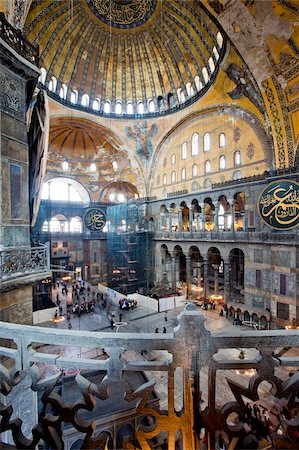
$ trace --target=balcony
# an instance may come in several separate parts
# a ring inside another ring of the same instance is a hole
[[[194,241],[213,241],[224,242],[235,241],[247,243],[262,243],[260,242],[278,243],[299,244],[299,234],[295,233],[291,233],[271,232],[267,233],[263,232],[239,231],[232,232],[228,231],[177,231],[173,232],[167,231],[160,231],[155,233],[154,238],[156,240],[162,240],[175,241],[179,240]]]
[[[50,271],[50,253],[49,244],[43,245],[45,246],[22,248],[5,248],[0,250],[0,274],[1,290],[5,290],[11,287],[12,285],[29,283],[48,275]]]
[[[201,428],[205,428],[209,436],[209,449],[216,449],[217,429],[225,432],[230,443],[243,438],[248,434],[242,422],[232,423],[232,413],[243,414],[245,409],[244,395],[249,404],[263,408],[271,403],[285,403],[290,412],[297,410],[296,395],[298,388],[298,330],[265,331],[245,330],[210,332],[205,327],[205,318],[189,303],[178,319],[178,325],[170,332],[163,334],[140,332],[96,332],[35,327],[5,323],[0,323],[0,367],[2,396],[0,405],[1,425],[1,442],[17,446],[12,448],[39,448],[69,448],[80,441],[80,448],[125,448],[125,441],[117,442],[117,431],[123,426],[131,431],[127,448],[155,448],[156,441],[161,435],[168,438],[168,448],[174,449],[178,436],[184,443],[184,448],[195,449]],[[286,419],[283,424],[284,441],[285,448],[297,448],[298,441],[293,432],[296,426],[296,420]],[[265,380],[275,385],[275,389],[265,388]],[[278,420],[270,410],[271,420]],[[37,403],[40,408],[37,415]]]
[[[20,55],[28,61],[33,64],[37,66],[39,65],[39,47],[36,45],[30,42],[22,35],[21,31],[15,28],[7,21],[3,12],[0,12],[0,38],[5,42],[12,48]]]

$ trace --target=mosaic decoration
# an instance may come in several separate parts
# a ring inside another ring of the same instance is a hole
[[[119,0],[86,0],[90,8],[98,18],[107,24],[117,28],[130,28],[139,26],[145,23],[151,16],[156,8],[157,0],[125,0],[127,1]]]
[[[271,85],[270,85],[269,81],[264,81],[262,84],[266,96],[268,100],[276,135],[276,141],[279,167],[285,167],[286,164],[284,140],[282,128],[283,128],[283,124],[281,121],[279,112],[274,92]]]
[[[147,123],[148,122],[140,122],[131,127],[126,127],[126,133],[127,137],[135,141],[136,143],[136,151],[139,156],[147,163],[150,159],[153,152],[153,148],[151,140],[152,137],[156,136],[158,129],[157,125],[153,124],[149,129]]]
[[[261,193],[257,205],[259,214],[262,220],[269,226],[275,229],[282,230],[287,230],[296,227],[299,223],[299,183],[293,181],[283,180],[279,180],[269,184]]]
[[[226,68],[226,73],[230,80],[232,80],[237,86],[231,91],[227,93],[232,99],[238,99],[244,96],[248,98],[263,115],[265,108],[262,96],[257,90],[244,69],[235,64],[231,64]]]
[[[106,217],[105,213],[101,210],[96,208],[97,209],[92,209],[87,212],[84,217],[84,223],[86,227],[87,228],[91,231],[101,231],[104,227],[106,223]]]
[[[236,144],[240,139],[241,135],[241,133],[240,128],[238,127],[237,126],[234,130],[234,140]]]
[[[250,142],[247,147],[247,155],[250,160],[254,157],[255,151],[255,147],[253,143],[251,142]]]

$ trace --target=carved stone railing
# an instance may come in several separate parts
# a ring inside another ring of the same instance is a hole
[[[247,331],[211,333],[204,326],[205,317],[189,304],[180,316],[178,325],[172,332],[158,335],[154,333],[121,333],[93,332],[35,327],[0,323],[0,359],[0,383],[2,396],[0,405],[1,429],[1,442],[14,443],[17,448],[33,448],[42,442],[53,448],[70,448],[74,444],[82,449],[93,448],[103,449],[109,440],[109,448],[139,448],[148,450],[167,440],[169,449],[177,448],[175,442],[181,441],[181,447],[189,450],[198,449],[200,430],[205,427],[209,438],[209,449],[215,449],[219,432],[223,432],[229,442],[241,440],[249,434],[243,423],[231,423],[231,414],[244,414],[246,407],[245,402],[255,403],[269,401],[269,395],[281,402],[292,412],[298,404],[297,394],[299,385],[299,336],[297,330],[281,331]],[[299,424],[298,418],[283,420],[285,448],[297,448],[296,432]],[[273,386],[267,393],[260,390],[265,379]],[[144,374],[143,381],[136,382],[137,374]],[[38,415],[36,397],[40,398]]]
[[[212,232],[208,231],[178,231],[174,232],[166,231],[155,232],[154,239],[165,239],[177,241],[179,239],[191,240],[218,241],[234,241],[238,238],[238,242],[270,242],[278,242],[299,243],[299,233],[271,233],[244,231],[237,231],[233,232],[227,231]]]
[[[49,246],[47,243],[46,245],[37,247],[19,248],[18,249],[12,248],[5,248],[0,251],[0,281],[2,282],[20,277],[24,277],[26,275],[36,274],[50,271],[50,251]]]
[[[13,27],[6,19],[4,13],[0,12],[0,38],[2,39],[19,54],[34,65],[38,66],[39,62],[39,48],[36,44],[31,43],[22,35],[21,31]]]

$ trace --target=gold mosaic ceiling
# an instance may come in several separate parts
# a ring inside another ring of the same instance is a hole
[[[67,97],[69,101],[72,90],[77,90],[79,94],[79,104],[83,94],[88,94],[91,107],[95,98],[100,100],[102,109],[106,100],[110,100],[113,106],[118,100],[124,104],[131,100],[136,113],[138,101],[143,101],[147,113],[148,100],[153,99],[156,106],[162,98],[166,109],[179,103],[177,89],[181,88],[186,99],[193,96],[210,83],[202,72],[203,67],[207,69],[208,78],[212,79],[220,62],[221,46],[216,38],[218,29],[198,0],[33,0],[25,25],[25,31],[29,40],[38,43],[40,47],[40,66],[47,70],[46,86],[53,75],[57,80],[56,94],[59,94],[62,82],[67,86]],[[185,86],[191,82],[189,90]]]

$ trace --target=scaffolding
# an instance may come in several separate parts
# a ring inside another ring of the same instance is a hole
[[[127,203],[107,207],[107,238],[108,272],[108,286],[125,294],[137,292],[147,293],[152,282],[151,277],[152,257],[151,244],[152,234],[148,229],[142,205],[138,205],[135,203]]]

